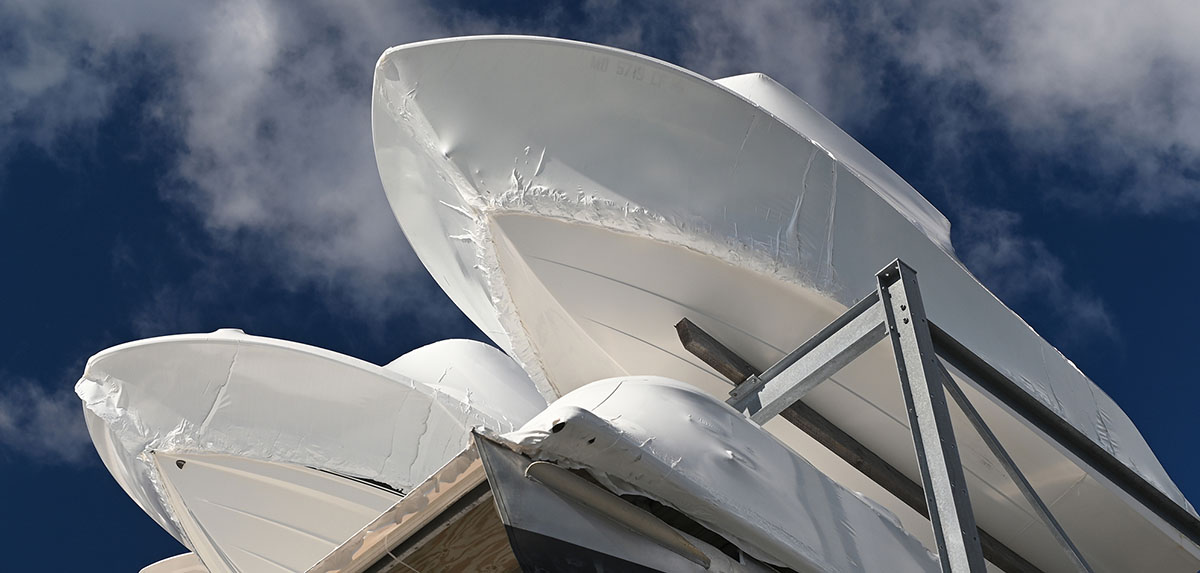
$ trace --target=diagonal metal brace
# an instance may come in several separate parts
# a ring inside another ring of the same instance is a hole
[[[976,525],[943,388],[940,364],[934,349],[915,271],[898,259],[877,274],[879,295],[884,308],[908,415],[942,570],[955,573],[980,573],[986,570]]]
[[[1048,527],[1055,538],[1071,559],[1078,570],[1084,573],[1092,573],[1092,569],[1045,504],[998,439],[939,360],[938,368],[945,388],[1005,470],[1037,514]]]
[[[779,414],[853,467],[875,482],[925,518],[929,516],[922,486],[910,479],[903,473],[802,401],[797,401]],[[676,325],[681,341],[689,351],[719,372],[725,373],[730,382],[744,386],[761,375],[758,370],[685,317]],[[986,560],[1008,573],[1041,573],[1038,568],[984,530],[979,528],[980,542]],[[877,301],[877,295],[873,293],[869,302]],[[847,313],[855,314],[853,308]]]
[[[866,451],[860,446],[848,448],[853,439],[841,434],[834,440],[832,425],[824,421],[827,428],[815,423],[819,416],[800,401],[807,393],[885,337],[891,339],[923,483],[924,507],[920,507],[918,491],[905,502],[928,516],[933,527],[942,571],[958,573],[985,571],[981,539],[986,539],[992,557],[1019,571],[1035,568],[976,527],[945,395],[947,391],[1080,571],[1088,573],[1092,570],[993,433],[942,364],[939,355],[943,348],[935,344],[934,333],[948,339],[926,316],[914,270],[897,259],[877,274],[877,289],[762,374],[756,374],[752,366],[685,318],[676,327],[685,347],[737,384],[727,402],[761,424],[781,414],[802,428],[815,424],[811,430],[827,438],[849,462]],[[898,496],[906,490],[898,484],[903,481],[881,469],[889,466],[881,459],[862,460],[869,474]]]
[[[884,338],[887,332],[884,321],[884,311],[876,292],[856,304],[844,314],[759,376],[752,376],[734,389],[727,403],[739,411],[745,411],[755,423],[764,423],[801,399],[810,391]]]

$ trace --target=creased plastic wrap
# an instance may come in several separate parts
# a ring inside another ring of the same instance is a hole
[[[486,479],[477,449],[469,448],[451,460],[428,479],[414,488],[411,493],[379,515],[346,541],[315,564],[307,573],[345,573],[349,571],[363,571],[379,560],[385,559],[389,551],[435,519],[470,490]]]
[[[765,76],[754,74],[712,81],[669,64],[628,52],[562,40],[515,37],[480,37],[425,42],[388,50],[377,64],[372,123],[378,165],[393,211],[422,262],[455,303],[487,334],[521,363],[548,400],[596,379],[625,374],[656,374],[686,381],[718,396],[728,391],[726,383],[684,352],[669,326],[686,316],[759,367],[766,368],[875,287],[875,273],[897,257],[917,270],[931,319],[1176,502],[1192,509],[1127,416],[1072,363],[983,287],[952,255],[945,219],[886,166],[811,107]],[[894,361],[876,348],[811,394],[812,405],[916,479],[904,412],[894,381]],[[1120,492],[1106,493],[1108,506],[1082,495],[1109,487],[1064,460],[1064,453],[1009,412],[980,395],[985,416],[1000,429],[1020,462],[1039,476],[1068,518],[1088,522],[1088,507],[1116,508],[1128,503]],[[1015,539],[1040,527],[979,441],[968,435],[963,442],[969,482],[978,489],[981,521]],[[1200,554],[1147,510],[1137,508],[1140,531],[1188,548],[1187,568]]]
[[[854,493],[837,484],[756,425],[717,400],[685,384],[658,377],[630,377],[595,382],[567,394],[520,429],[504,436],[517,450],[533,458],[585,469],[613,491],[648,496],[675,508],[726,537],[758,559],[795,569],[835,572],[870,571],[937,571],[938,563],[917,540],[905,533],[893,521]]]
[[[405,355],[385,368],[319,348],[227,330],[206,334],[169,336],[133,342],[105,350],[90,359],[76,390],[83,401],[90,433],[105,464],[126,492],[173,536],[192,547],[176,514],[184,508],[173,506],[154,460],[154,454],[226,454],[240,458],[314,468],[381,482],[405,494],[468,446],[470,428],[480,426],[502,431],[516,427],[545,406],[527,378],[498,350],[474,341],[444,341]]]

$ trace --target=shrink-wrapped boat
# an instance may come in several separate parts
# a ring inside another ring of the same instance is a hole
[[[451,299],[497,344],[520,361],[549,402],[591,381],[630,374],[667,376],[724,397],[729,382],[683,349],[671,325],[687,317],[762,371],[876,288],[876,272],[898,257],[919,271],[930,319],[977,353],[1033,400],[1162,496],[1190,521],[1196,515],[1125,413],[1074,365],[976,280],[954,256],[947,220],[899,176],[812,107],[766,76],[751,74],[713,81],[662,61],[619,50],[563,40],[521,37],[478,37],[414,43],[387,51],[377,65],[373,104],[373,129],[378,166],[392,209],[418,256]],[[1195,570],[1200,562],[1200,547],[1186,534],[957,371],[959,382],[1071,537],[1098,570]],[[890,350],[880,344],[807,395],[804,402],[916,482],[920,476]],[[1044,570],[1070,569],[1071,563],[977,435],[958,432],[962,461],[979,526]],[[907,529],[931,542],[928,521],[781,419],[764,426],[835,480],[865,493],[897,514]]]
[[[201,560],[206,571],[305,571],[469,446],[471,428],[480,426],[503,432],[517,428],[546,406],[522,371],[497,349],[474,341],[450,340],[419,348],[382,367],[320,348],[226,329],[207,334],[176,335],[136,341],[105,350],[92,357],[75,389],[83,401],[86,424],[100,457],[120,486],[146,513]],[[178,567],[195,565],[180,559]]]
[[[92,356],[76,388],[93,441],[108,470],[135,502],[192,552],[150,565],[145,573],[487,571],[979,571],[983,556],[964,567],[941,550],[947,526],[981,547],[989,568],[1010,571],[1195,571],[1200,565],[1200,520],[1127,416],[1076,367],[980,284],[955,258],[946,219],[893,171],[805,102],[766,76],[751,74],[713,81],[650,57],[576,42],[529,37],[478,37],[422,42],[388,50],[377,63],[372,103],[374,146],[387,198],[414,251],[450,297],[503,351],[472,341],[440,341],[380,366],[315,347],[227,330],[130,342]],[[834,443],[781,418],[748,416],[725,401],[732,382],[761,389],[821,345],[866,313],[873,308],[875,341],[893,337],[814,379],[799,405],[840,435]],[[926,388],[947,389],[959,407],[916,405],[907,365],[929,372]],[[979,529],[927,519],[920,512],[947,499],[968,503]],[[946,443],[923,444],[920,417],[943,416]],[[702,353],[681,341],[675,325],[686,324],[709,340]],[[946,374],[932,349],[932,332],[955,349]],[[744,375],[732,376],[712,354],[737,358]],[[933,491],[960,482],[964,491]]]

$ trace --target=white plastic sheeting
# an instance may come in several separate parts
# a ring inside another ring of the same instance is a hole
[[[761,368],[765,368],[875,287],[874,273],[897,257],[917,269],[931,318],[1110,453],[1184,507],[1191,508],[1126,415],[1070,362],[973,278],[951,254],[945,219],[881,162],[808,105],[765,76],[753,74],[713,82],[678,67],[628,52],[562,40],[515,37],[477,37],[427,42],[389,49],[377,64],[372,123],[378,164],[392,209],[417,253],[443,289],[479,327],[519,360],[548,399],[594,380],[631,373],[666,375],[723,396],[728,385],[680,347],[670,326],[685,315]],[[1165,569],[1195,569],[1200,550],[1062,451],[1007,410],[968,387],[972,398],[1063,521],[1086,529],[1072,532],[1112,570],[1154,555]],[[891,357],[877,347],[810,395],[811,405],[910,475],[917,475]],[[1007,543],[1021,546],[1052,570],[1060,553],[978,440],[960,432],[966,469],[981,523]],[[1119,532],[1145,550],[1118,552],[1107,541],[1116,531],[1088,528],[1096,510],[1119,517]],[[797,449],[812,444],[781,421],[766,427]],[[854,478],[848,465],[838,479]]]
[[[565,395],[519,430],[504,436],[517,450],[533,458],[586,469],[612,491],[648,496],[675,508],[722,535],[759,560],[804,571],[850,572],[855,571],[938,571],[938,563],[917,540],[908,535],[891,518],[829,478],[736,411],[689,385],[659,377],[626,377],[595,382]]]
[[[341,544],[349,535],[400,499],[397,493],[375,485],[299,465],[253,460],[245,457],[216,454],[154,452],[148,455],[154,460],[160,490],[166,493],[169,506],[197,556],[213,572],[276,573],[280,570],[301,571]]]
[[[139,573],[209,573],[197,556],[193,553],[186,553],[159,561],[142,569]]]
[[[420,381],[430,388],[465,405],[478,407],[497,417],[507,426],[519,427],[522,423],[546,407],[546,400],[534,390],[527,376],[518,364],[492,347],[471,341],[454,339],[440,341],[412,350],[383,367],[410,379]],[[505,381],[494,385],[494,380]]]
[[[443,341],[396,360],[386,368],[315,347],[223,329],[214,333],[170,336],[133,342],[108,349],[91,358],[75,390],[83,401],[89,431],[104,463],[123,489],[158,523],[189,548],[217,545],[201,556],[212,571],[231,569],[236,558],[224,553],[216,540],[228,538],[184,498],[207,499],[250,499],[219,488],[258,487],[269,481],[282,490],[312,490],[314,499],[340,496],[306,473],[308,467],[379,481],[404,492],[425,479],[470,444],[469,429],[480,426],[503,432],[518,426],[545,406],[526,376],[496,349],[474,341]],[[174,460],[161,466],[170,471],[188,455],[206,454],[209,480],[165,480],[155,456]],[[305,523],[333,522],[337,504],[322,506],[323,511],[281,512],[277,530],[306,531]],[[290,552],[295,539],[264,534],[239,540],[249,553]],[[339,534],[349,536],[395,500],[385,500],[379,508],[366,501],[350,505],[375,508]],[[257,472],[252,461],[282,465]],[[301,571],[325,553],[319,551],[310,563],[294,564]],[[227,464],[209,454],[232,456]],[[234,512],[248,513],[247,507],[233,507]]]
[[[744,97],[798,133],[802,134],[845,169],[885,200],[931,240],[948,253],[953,251],[950,238],[950,224],[940,212],[895,172],[817,110],[765,74],[753,73],[715,80],[715,82]],[[796,212],[800,211],[803,205],[797,205]],[[790,220],[788,225],[797,225]],[[788,228],[793,234],[797,230]]]
[[[430,523],[487,478],[477,449],[473,447],[463,451],[394,505],[383,512],[309,569],[308,573],[351,573],[367,570],[385,557],[389,551]]]

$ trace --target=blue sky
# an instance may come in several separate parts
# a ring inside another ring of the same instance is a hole
[[[79,404],[71,390],[88,356],[114,344],[150,336],[238,326],[251,333],[305,342],[381,363],[423,344],[449,337],[483,338],[426,276],[388,211],[370,150],[369,99],[372,66],[385,47],[422,39],[474,33],[533,33],[603,43],[646,53],[713,77],[766,71],[837,122],[916,187],[952,221],[957,254],[988,286],[1074,361],[1128,412],[1185,494],[1200,501],[1200,468],[1191,445],[1198,430],[1200,301],[1190,291],[1200,274],[1200,5],[1194,2],[1018,1],[1005,4],[915,0],[868,8],[777,0],[727,4],[674,0],[647,6],[600,0],[579,3],[365,2],[90,2],[0,0],[0,264],[0,484],[6,493],[2,538],[10,560],[49,555],[83,559],[102,570],[129,571],[184,550],[128,500],[99,462],[83,429]]]

